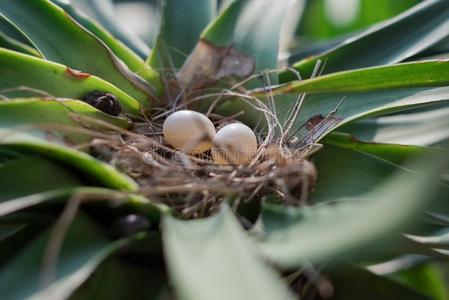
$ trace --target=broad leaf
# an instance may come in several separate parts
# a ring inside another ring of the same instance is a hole
[[[348,93],[390,89],[405,88],[409,87],[444,86],[449,85],[449,61],[426,61],[422,62],[405,63],[391,66],[376,67],[339,72],[308,80],[294,81],[273,89],[273,94],[296,93],[306,93],[310,94],[325,93],[339,93],[343,92]]]
[[[318,178],[315,190],[310,196],[313,203],[336,200],[346,198],[363,198],[367,192],[371,191],[375,187],[381,184],[390,176],[395,172],[403,172],[399,166],[377,157],[363,153],[330,145],[326,145],[314,158],[318,173]]]
[[[382,277],[372,273],[362,268],[354,266],[338,264],[338,265],[329,268],[326,273],[334,287],[334,295],[329,299],[336,300],[350,299],[357,300],[376,300],[380,299],[389,300],[403,299],[418,300],[432,300],[430,296],[398,283],[388,278]]]
[[[22,250],[20,254],[13,259],[7,266],[0,271],[0,294],[9,299],[22,299],[26,298],[37,299],[66,299],[77,288],[81,285],[98,266],[101,262],[115,251],[130,242],[130,239],[114,242],[110,242],[100,228],[94,223],[86,217],[82,215],[78,215],[65,236],[63,246],[59,255],[58,263],[55,271],[55,277],[48,286],[41,286],[42,260],[51,232],[50,230],[36,238],[31,245]],[[26,269],[26,272],[19,271]]]
[[[297,51],[293,50],[291,54],[287,57],[280,58],[279,65],[281,66],[294,64],[294,63],[312,56],[316,56],[320,54],[328,51],[334,48],[347,38],[353,34],[347,35],[329,40],[324,41],[315,43],[316,44],[300,45],[305,48]],[[294,80],[298,78],[292,78],[289,80]],[[285,77],[284,73],[281,74]]]
[[[298,36],[313,40],[327,40],[331,38],[366,28],[371,25],[393,17],[399,14],[420,2],[420,0],[394,0],[396,1],[384,0],[352,2],[345,1],[341,3],[323,0],[316,0],[312,1],[306,1],[307,3],[303,17],[297,29]]]
[[[384,182],[396,172],[401,172],[406,173],[399,166],[374,156],[349,149],[345,149],[327,143],[324,148],[313,157],[313,161],[317,169],[318,177],[315,187],[309,196],[309,203],[312,205],[318,204],[329,205],[344,203],[356,203],[364,200],[367,193]],[[267,201],[264,205],[265,209],[260,217],[263,224],[263,230],[266,232],[281,231],[287,226],[302,218],[303,214],[300,209],[292,208],[285,208],[271,204]]]
[[[433,223],[439,226],[449,227],[449,215],[447,215],[443,213],[439,213],[431,212],[433,213],[428,213],[428,216],[431,221],[433,221]]]
[[[107,187],[122,190],[132,191],[137,189],[137,184],[128,177],[118,171],[110,165],[102,162],[85,153],[80,152],[66,146],[54,142],[50,142],[41,138],[20,132],[14,132],[7,130],[0,130],[0,149],[9,149],[36,153],[50,157],[76,169],[83,173],[90,182],[96,183]]]
[[[76,100],[68,100],[66,99],[56,100],[37,98],[30,98],[26,99],[14,99],[14,101],[6,101],[0,102],[0,129],[22,130],[28,132],[39,131],[48,132],[59,132],[67,141],[74,142],[85,142],[93,138],[87,134],[83,134],[76,132],[71,132],[70,128],[84,128],[100,132],[106,129],[99,124],[88,120],[77,120],[76,117],[81,116],[98,120],[98,122],[105,122],[119,127],[126,128],[130,126],[127,120],[114,117],[104,113],[83,102]],[[58,129],[66,125],[68,128]],[[39,125],[45,126],[39,129]],[[29,124],[29,128],[25,127]]]
[[[410,240],[416,243],[421,244],[430,248],[441,249],[449,249],[449,229],[444,229],[431,235],[424,236],[418,235],[406,235]]]
[[[149,64],[154,68],[162,72],[171,70],[173,73],[180,68],[197,43],[203,30],[215,16],[217,5],[216,0],[197,0],[193,5],[192,1],[184,0],[164,0],[159,2],[161,14],[161,19],[160,30],[154,47],[149,60]],[[191,9],[194,4],[195,10]]]
[[[308,58],[296,63],[293,67],[301,72],[304,78],[310,77],[317,60],[326,61],[323,73],[329,73],[357,68],[396,63],[412,56],[435,44],[449,35],[449,2],[444,0],[426,0],[402,14],[372,27],[347,39],[333,49],[319,55]],[[286,82],[296,79],[295,75],[290,70],[280,74],[280,82]]]
[[[201,33],[201,39],[177,75],[178,80],[184,89],[190,89],[207,86],[227,77],[247,77],[255,71],[261,71],[276,68],[277,64],[278,48],[281,28],[283,19],[293,2],[289,0],[282,1],[260,0],[232,1],[209,26]],[[271,82],[275,84],[277,78],[273,77]]]
[[[429,263],[427,264],[407,269],[391,276],[390,277],[407,286],[414,289],[427,294],[435,299],[440,300],[444,300],[448,299],[449,295],[449,289],[445,281],[443,269],[439,267],[437,263]]]
[[[11,214],[24,209],[46,203],[53,203],[59,201],[62,203],[71,197],[76,196],[86,200],[93,199],[98,199],[107,200],[103,202],[115,200],[124,200],[132,198],[113,190],[91,187],[84,187],[77,184],[78,187],[65,187],[59,182],[59,186],[56,184],[51,185],[47,182],[43,184],[39,182],[41,184],[40,189],[46,183],[48,191],[37,192],[36,189],[33,189],[28,185],[23,184],[18,186],[17,189],[21,187],[25,190],[20,194],[25,195],[20,198],[16,189],[13,197],[10,193],[7,201],[0,202],[0,217]],[[6,197],[2,197],[1,201],[7,198]],[[11,190],[15,188],[10,188]]]
[[[121,104],[124,111],[132,114],[139,115],[139,103],[127,94],[105,81],[95,76],[85,76],[81,73],[78,73],[62,65],[25,55],[12,51],[4,49],[0,49],[0,81],[0,94],[7,96],[15,96],[27,94],[37,94],[47,93],[55,97],[81,99],[91,92],[96,90],[109,92],[117,96]],[[30,89],[28,92],[22,89],[24,87]]]
[[[449,87],[436,88],[424,87],[402,88],[354,93],[347,93],[319,94],[307,96],[301,106],[299,115],[295,120],[287,137],[295,136],[299,138],[301,146],[319,141],[328,134],[341,126],[363,118],[427,106],[447,103],[449,99]],[[217,109],[223,114],[230,115],[244,110],[245,114],[241,117],[242,121],[253,126],[265,121],[264,117],[250,105],[237,98],[231,98]],[[292,108],[296,103],[297,98],[289,95],[280,95],[275,97],[277,116],[280,122],[284,127]]]
[[[449,138],[449,107],[445,104],[442,106],[423,108],[409,111],[402,114],[398,114],[363,120],[342,127],[341,131],[350,133],[350,134],[363,141],[379,143],[396,143],[410,145],[418,145],[425,146],[438,144]]]
[[[5,216],[0,219],[1,226],[6,226],[19,225],[23,226],[22,229],[13,234],[8,236],[0,242],[0,270],[18,253],[23,250],[26,246],[32,242],[32,240],[50,225],[54,220],[54,216],[43,213],[27,213],[21,212]]]
[[[17,233],[27,226],[24,224],[0,224],[0,242],[2,242],[9,237],[16,234]]]
[[[364,69],[337,73],[308,80],[300,81],[274,88],[274,93],[289,92],[306,93],[306,97],[300,108],[300,112],[291,130],[300,139],[302,144],[306,144],[318,141],[327,134],[340,126],[368,116],[385,114],[390,112],[401,111],[430,104],[434,105],[449,100],[449,90],[446,86],[449,79],[446,75],[449,64],[445,61],[434,61]],[[226,114],[234,113],[245,108],[244,120],[253,125],[261,121],[261,114],[239,99],[234,98],[227,101],[220,107],[220,111]],[[297,104],[297,96],[279,95],[275,97],[277,116],[281,123],[287,120],[293,105]],[[266,92],[260,89],[256,89],[248,93],[261,98],[265,97]],[[432,88],[432,86],[445,86],[440,88]],[[434,73],[439,75],[433,77]]]
[[[297,211],[298,216],[296,220],[281,230],[269,234],[261,244],[263,254],[274,262],[284,267],[296,266],[307,261],[315,262],[340,257],[350,257],[354,259],[355,255],[364,255],[381,250],[384,252],[390,250],[401,241],[399,233],[415,228],[420,225],[417,221],[424,210],[437,207],[443,203],[448,194],[447,190],[440,196],[439,191],[439,183],[437,179],[441,171],[447,164],[446,156],[443,164],[441,159],[423,160],[420,164],[427,165],[425,175],[419,176],[401,172],[375,189],[358,198],[365,198],[365,201],[343,201],[348,198],[340,198],[335,205],[321,205]]]
[[[14,39],[31,47],[32,44],[29,40],[23,33],[20,29],[3,16],[0,13],[0,31],[2,32],[9,37]]]
[[[217,47],[233,47],[238,51],[252,57],[255,61],[256,70],[261,71],[277,67],[277,58],[280,33],[282,22],[293,1],[284,1],[276,2],[265,0],[260,1],[248,0],[242,1],[233,1],[205,30],[202,34],[201,38]]]
[[[56,4],[66,11],[69,15],[103,42],[111,49],[116,56],[120,59],[134,72],[151,83],[158,85],[154,78],[154,71],[146,65],[143,59],[136,54],[121,42],[113,37],[111,34],[98,24],[87,17],[81,12],[68,3],[62,0],[51,0]],[[92,1],[91,1],[93,10],[97,5]]]
[[[26,54],[36,56],[40,56],[39,52],[25,44],[10,37],[5,34],[0,30],[0,47],[23,53]]]
[[[342,133],[332,133],[322,140],[324,144],[331,145],[335,145],[344,148],[355,150],[355,151],[367,153],[389,161],[399,165],[411,158],[429,151],[444,151],[442,150],[425,147],[395,144],[367,142],[361,141],[350,135]]]
[[[161,299],[163,289],[168,285],[166,275],[164,269],[121,260],[118,258],[113,258],[100,265],[94,275],[69,298],[72,300],[89,300],[106,299],[111,300],[134,299]]]
[[[151,70],[151,86],[143,79],[130,71],[101,41],[81,26],[62,10],[48,0],[29,1],[25,0],[1,0],[0,5],[0,12],[23,31],[45,58],[102,78],[115,85],[137,99],[143,105],[147,107],[150,103],[150,99],[160,92],[159,87],[159,81],[157,73]]]
[[[82,183],[82,179],[72,173],[61,165],[47,158],[35,156],[28,156],[13,161],[4,166],[0,167],[0,176],[2,179],[0,182],[0,188],[1,192],[0,197],[1,202],[7,200],[54,189],[71,188],[78,186]]]
[[[348,93],[323,94],[307,96],[302,106],[299,116],[296,120],[293,128],[297,130],[295,135],[305,143],[316,142],[340,126],[350,123],[358,119],[421,107],[446,103],[449,99],[449,87],[441,87],[439,88],[411,88],[384,90],[368,92],[346,94]],[[286,117],[285,113],[287,108],[291,107],[293,101],[292,97],[284,97],[277,98],[276,106],[279,113],[278,117],[283,121]]]
[[[447,54],[449,51],[449,37],[446,37],[446,38],[442,40],[438,43],[432,47],[425,51],[419,54],[416,58],[419,59],[425,58],[430,56],[441,55]]]
[[[123,27],[121,22],[117,22],[117,18],[114,14],[114,4],[112,0],[70,0],[73,6],[80,9],[101,24],[105,28],[115,37],[120,40],[130,48],[143,59],[147,57],[150,52],[150,49],[146,43],[138,37],[135,33],[130,30],[127,30]]]
[[[80,184],[72,185],[76,187],[64,187],[59,179],[59,187],[55,184],[51,185],[47,182],[43,184],[39,182],[42,185],[37,188],[41,188],[46,185],[47,191],[38,192],[37,189],[24,184],[18,186],[17,189],[9,188],[14,191],[7,197],[1,197],[0,202],[0,217],[12,214],[22,210],[43,204],[53,204],[64,203],[73,197],[78,197],[83,201],[89,203],[94,200],[98,200],[100,204],[105,204],[104,208],[113,201],[121,201],[115,203],[119,203],[128,211],[137,212],[147,217],[152,221],[158,224],[160,217],[160,211],[167,211],[167,208],[161,205],[157,205],[152,203],[147,199],[137,195],[127,194],[114,190],[102,188],[86,186],[81,186]],[[22,187],[24,191],[20,193],[17,190]],[[20,197],[18,195],[25,195]]]
[[[292,299],[287,289],[272,271],[254,256],[253,245],[248,242],[242,229],[229,209],[225,207],[216,215],[203,220],[185,221],[178,220],[168,215],[163,218],[163,238],[166,258],[170,277],[180,300],[186,300],[233,299],[237,300],[252,299]]]

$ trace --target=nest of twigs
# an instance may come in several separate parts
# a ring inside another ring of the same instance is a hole
[[[242,166],[230,164],[225,165],[215,163],[210,152],[206,152],[200,155],[192,155],[173,149],[163,139],[162,126],[165,118],[177,109],[163,109],[151,117],[136,121],[130,131],[120,132],[118,139],[105,139],[97,138],[92,141],[92,151],[101,159],[113,165],[136,181],[140,187],[140,193],[151,200],[169,206],[178,217],[187,219],[204,217],[213,214],[223,202],[228,201],[236,211],[241,204],[253,201],[259,201],[268,195],[290,206],[299,206],[305,203],[308,193],[314,186],[316,178],[316,171],[313,164],[306,159],[311,149],[290,138],[285,138],[287,133],[279,134],[275,130],[277,118],[261,101],[260,104],[268,126],[256,133],[259,147],[257,153],[249,164]],[[225,125],[238,121],[231,117],[225,117],[211,113],[206,113],[218,130]]]
[[[41,129],[54,129],[72,131],[92,135],[93,139],[86,145],[94,156],[112,165],[136,181],[140,187],[140,193],[152,201],[169,206],[178,217],[188,219],[205,217],[214,213],[224,201],[231,204],[235,211],[243,204],[252,201],[258,201],[269,196],[289,206],[300,206],[306,203],[308,194],[314,187],[317,175],[315,167],[307,158],[321,146],[314,143],[313,131],[299,141],[294,134],[303,127],[321,130],[325,129],[326,122],[332,119],[333,110],[328,116],[309,121],[295,130],[294,125],[306,94],[300,94],[292,105],[285,121],[282,125],[276,116],[274,101],[269,96],[266,102],[244,91],[235,92],[237,85],[230,89],[196,96],[191,94],[188,100],[184,99],[178,106],[173,100],[168,106],[150,114],[142,111],[142,117],[138,119],[128,116],[133,122],[133,127],[127,130],[87,117],[74,114],[73,119],[78,122],[88,121],[109,130],[108,134],[100,134],[89,129],[81,130],[59,124],[40,125]],[[259,148],[251,161],[248,165],[218,164],[214,161],[210,151],[197,155],[190,155],[174,149],[164,141],[162,127],[167,116],[178,110],[185,109],[189,104],[212,98],[216,99],[206,108],[205,113],[214,124],[217,130],[226,125],[237,121],[244,112],[240,112],[232,116],[222,116],[213,112],[218,104],[230,98],[244,102],[260,114],[261,120],[257,122],[265,125],[259,130],[255,130]],[[109,114],[115,115],[113,103],[119,105],[115,96],[101,92],[94,92],[88,95],[94,97],[93,103],[87,96],[84,101]],[[13,89],[34,93],[44,93],[28,88]],[[99,101],[98,93],[108,101]],[[53,99],[57,98],[45,93],[44,96]]]

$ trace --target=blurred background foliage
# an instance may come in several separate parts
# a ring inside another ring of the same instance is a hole
[[[422,1],[420,0],[306,0],[295,7],[297,8],[303,16],[298,23],[296,27],[295,36],[307,42],[307,44],[344,36],[349,33],[364,29],[371,25],[385,20],[397,15]],[[103,11],[109,11],[110,14],[114,14],[117,21],[121,26],[135,33],[151,46],[155,39],[159,24],[159,17],[158,0],[152,0],[139,1],[133,0],[115,0],[115,7],[109,7],[109,1],[100,0],[96,0]],[[98,15],[91,11],[86,4],[92,2],[88,0],[74,0],[73,2],[83,9],[86,13],[98,20]],[[220,7],[226,4],[226,0],[221,0],[216,4]],[[297,13],[292,18],[296,21]]]
[[[420,2],[419,0],[308,0],[305,7],[306,12],[298,27],[297,35],[314,40],[326,40],[340,36],[347,33],[363,29],[373,24],[390,18],[397,15]]]

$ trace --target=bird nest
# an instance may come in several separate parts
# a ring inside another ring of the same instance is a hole
[[[116,139],[95,138],[91,143],[91,152],[99,158],[111,164],[136,181],[140,187],[140,194],[156,202],[168,205],[178,217],[187,219],[204,217],[213,214],[224,201],[230,202],[234,210],[238,210],[241,205],[253,201],[259,201],[268,195],[290,206],[299,206],[305,203],[309,192],[314,187],[317,175],[314,165],[306,159],[314,149],[308,144],[287,136],[287,131],[280,135],[275,130],[278,119],[263,102],[250,100],[244,95],[239,96],[263,113],[268,129],[256,131],[258,150],[247,165],[218,164],[214,161],[210,150],[199,155],[191,155],[174,149],[167,144],[163,136],[163,123],[168,115],[180,108],[162,109],[155,113],[151,117],[135,120],[132,130],[118,130]],[[209,112],[206,114],[217,129],[235,121],[240,114],[226,117]],[[201,139],[208,139],[206,135]]]

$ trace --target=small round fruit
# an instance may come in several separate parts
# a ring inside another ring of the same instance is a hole
[[[214,160],[220,164],[234,164],[243,165],[248,163],[254,156],[257,150],[257,140],[253,131],[246,125],[239,123],[232,123],[221,128],[216,134],[213,140],[213,144],[211,153]]]
[[[112,227],[112,232],[114,236],[118,238],[125,237],[129,236],[142,231],[146,231],[151,228],[151,224],[148,219],[141,215],[132,214],[128,214],[120,217],[113,222]]]
[[[174,113],[167,117],[163,125],[163,132],[166,142],[175,148],[187,153],[196,154],[202,153],[210,149],[212,144],[211,142],[215,134],[215,128],[211,121],[204,115],[194,111],[186,110],[182,110]]]
[[[115,95],[107,92],[98,91],[94,91],[84,96],[82,100],[87,103],[94,107],[103,112],[114,116],[118,116],[120,114],[122,109],[120,103]]]

